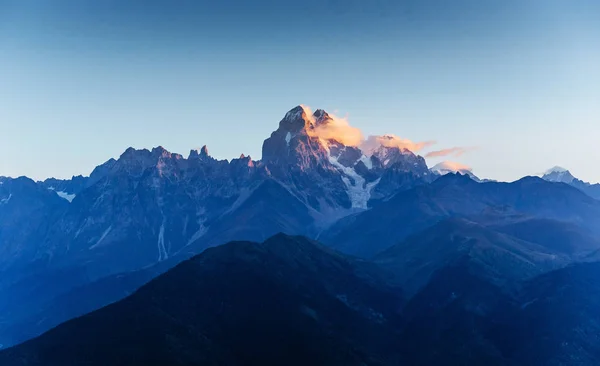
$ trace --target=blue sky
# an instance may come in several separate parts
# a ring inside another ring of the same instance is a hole
[[[390,133],[416,141],[438,141],[433,148],[478,147],[462,156],[447,158],[472,166],[478,176],[510,181],[560,164],[584,180],[600,182],[600,2],[593,0],[509,0],[499,1],[385,0],[225,1],[158,0],[0,0],[0,155],[0,175],[28,175],[36,179],[86,174],[103,161],[120,155],[127,147],[148,148],[159,145],[187,156],[188,150],[207,144],[212,155],[229,159],[243,153],[259,159],[262,142],[275,128],[287,110],[301,103],[345,116],[366,135]]]

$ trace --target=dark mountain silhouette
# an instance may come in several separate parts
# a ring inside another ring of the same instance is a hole
[[[198,365],[203,364],[250,365],[399,365],[475,364],[498,365],[592,365],[600,361],[600,344],[595,336],[600,321],[598,313],[600,263],[581,263],[522,280],[518,291],[509,291],[495,276],[511,278],[516,268],[520,277],[522,264],[493,267],[497,263],[520,263],[528,258],[502,260],[505,255],[535,257],[535,253],[524,253],[519,241],[464,220],[450,220],[440,224],[440,232],[475,239],[475,243],[466,244],[460,237],[447,253],[452,259],[432,270],[428,281],[406,302],[396,277],[368,262],[341,255],[305,238],[276,235],[263,243],[235,242],[214,248],[179,265],[153,280],[125,299],[84,316],[68,321],[43,335],[0,353],[0,365],[28,365]],[[452,243],[429,244],[425,241],[426,248],[439,249]],[[393,247],[388,254],[400,254]]]
[[[403,304],[402,291],[388,284],[390,279],[373,265],[342,256],[303,238],[278,235],[262,243],[236,242],[208,250],[203,254],[185,262],[147,284],[127,299],[66,323],[38,338],[0,353],[0,364],[21,365],[178,365],[222,364],[237,365],[396,365],[400,359],[396,329],[401,326],[400,310]]]

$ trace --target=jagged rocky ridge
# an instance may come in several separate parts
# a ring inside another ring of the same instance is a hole
[[[310,115],[305,107],[299,106],[285,114],[278,128],[264,143],[260,162],[244,155],[230,161],[213,159],[205,146],[200,151],[192,150],[187,158],[158,147],[151,150],[129,148],[117,159],[111,159],[94,169],[89,177],[75,177],[70,180],[49,179],[43,182],[35,182],[27,178],[2,178],[0,188],[0,272],[0,317],[13,321],[37,311],[40,303],[48,303],[57,295],[110,275],[135,270],[168,260],[175,263],[207,248],[233,240],[263,240],[279,232],[314,237],[342,217],[363,211],[403,190],[429,182],[432,178],[424,159],[405,149],[382,147],[365,155],[358,147],[346,146],[333,139],[324,140],[314,135],[314,129],[332,122],[331,117],[321,109]]]
[[[0,258],[0,268],[21,264],[27,265],[33,260],[41,264],[75,260],[84,261],[90,255],[110,256],[113,262],[110,272],[129,270],[164,260],[190,246],[195,246],[196,250],[236,239],[262,240],[279,231],[312,236],[343,216],[366,209],[376,201],[386,200],[397,192],[429,181],[430,176],[424,159],[405,149],[381,147],[367,157],[356,147],[346,146],[334,140],[323,141],[309,132],[313,129],[332,120],[327,113],[319,109],[310,117],[306,109],[299,106],[287,113],[276,131],[264,142],[262,162],[245,156],[230,161],[211,158],[205,145],[200,151],[192,150],[187,158],[158,147],[151,150],[129,148],[116,160],[112,159],[95,169],[89,177],[75,177],[71,180],[49,179],[39,184],[38,191],[49,190],[39,202],[56,201],[52,191],[71,204],[57,203],[59,213],[49,204],[48,215],[55,215],[50,225],[45,218],[46,227],[30,230],[38,236],[35,255],[19,251],[30,239],[4,231],[0,233],[3,248],[16,248]],[[280,214],[288,221],[274,220],[272,228],[261,228],[265,233],[251,232],[252,216],[267,215],[270,210],[291,210]],[[13,183],[2,187],[3,211],[20,198],[11,196]],[[98,269],[99,275],[105,275],[107,268]],[[237,229],[226,228],[233,220]],[[278,205],[269,199],[277,197]]]

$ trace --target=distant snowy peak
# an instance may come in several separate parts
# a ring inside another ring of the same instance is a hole
[[[392,165],[398,162],[407,158],[415,157],[416,155],[408,149],[395,147],[388,147],[383,145],[367,153],[379,160],[384,168]]]
[[[437,164],[430,169],[431,171],[440,173],[441,174],[454,173],[458,172],[466,174],[468,172],[472,172],[472,168],[463,164],[455,162],[448,161],[444,161]]]
[[[559,166],[556,166],[552,168],[547,170],[545,173],[546,174],[555,173],[553,172],[561,173],[568,172],[568,170],[564,168]]]
[[[437,164],[429,170],[435,174],[441,175],[445,175],[451,173],[459,173],[464,175],[468,175],[470,177],[474,180],[479,182],[481,181],[477,176],[473,174],[472,170],[470,167],[460,163],[448,161],[444,161]]]
[[[548,170],[542,175],[542,179],[550,182],[563,183],[568,184],[580,190],[585,193],[589,196],[596,199],[600,199],[600,184],[596,183],[592,183],[583,181],[573,176],[570,171],[561,167],[556,166]]]
[[[570,184],[576,179],[568,170],[561,167],[556,166],[546,171],[542,177],[544,180],[552,182],[558,182]]]

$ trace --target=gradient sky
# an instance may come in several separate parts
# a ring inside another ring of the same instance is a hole
[[[208,1],[176,0],[0,0],[0,155],[0,175],[40,178],[89,174],[95,166],[112,157],[118,157],[127,147],[148,148],[159,145],[186,156],[190,149],[207,144],[213,157],[231,158],[243,153],[259,159],[262,142],[274,129],[287,111],[300,103],[338,113],[367,135],[390,133],[416,141],[435,140],[434,150],[458,146],[478,148],[453,160],[472,166],[478,176],[510,181],[560,164],[584,180],[600,182],[600,0],[504,0],[500,1],[394,0],[232,0]],[[441,160],[427,160],[430,166]]]

